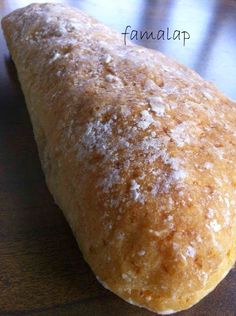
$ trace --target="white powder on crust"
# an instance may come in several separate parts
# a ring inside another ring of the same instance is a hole
[[[186,250],[186,256],[193,257],[191,258],[195,257],[196,253],[196,251],[194,247],[190,246],[188,246]]]
[[[164,116],[166,109],[165,103],[164,105],[163,103],[163,99],[161,97],[153,96],[151,97],[149,97],[148,101],[152,111],[155,112],[156,115],[162,117],[160,116]]]

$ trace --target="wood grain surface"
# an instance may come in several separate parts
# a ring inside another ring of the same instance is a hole
[[[88,266],[84,261],[73,236],[60,210],[55,204],[47,189],[41,169],[30,121],[17,77],[14,65],[11,60],[1,32],[0,41],[0,315],[65,315],[102,316],[106,315],[123,316],[150,316],[155,314],[126,303],[102,287],[96,280]],[[205,78],[212,81],[229,97],[236,99],[236,1],[230,0],[190,1],[120,0],[111,1],[99,0],[63,1],[64,2],[84,10],[121,33],[128,24],[138,30],[158,30],[166,27],[188,31],[191,37],[184,47],[180,41],[139,41],[139,44],[159,50],[196,70]],[[231,316],[236,315],[236,271],[232,270],[216,290],[194,307],[176,315],[222,315]],[[31,1],[0,0],[0,13],[2,17],[15,8],[27,5]]]

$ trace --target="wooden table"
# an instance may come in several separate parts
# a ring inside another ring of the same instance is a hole
[[[145,310],[129,305],[99,285],[91,271],[84,261],[71,232],[61,212],[54,202],[46,187],[40,165],[31,125],[17,78],[14,65],[10,59],[1,33],[0,44],[0,201],[0,315],[82,315],[149,316],[154,314]],[[125,0],[107,1],[103,0],[63,1],[82,9],[122,33],[129,24],[133,29],[142,30],[176,29],[188,31],[191,37],[184,46],[179,40],[139,41],[140,44],[157,49],[195,69],[205,78],[212,81],[229,97],[236,99],[236,2],[232,0],[213,0],[157,1]],[[184,315],[236,315],[236,271],[232,270],[214,292],[190,310],[179,314]],[[2,16],[16,8],[31,3],[29,1],[0,0],[0,12]]]

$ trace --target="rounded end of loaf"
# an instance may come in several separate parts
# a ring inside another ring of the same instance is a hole
[[[143,220],[138,220],[141,212],[146,213],[145,208],[133,208],[133,220],[122,218],[120,226],[112,227],[108,223],[109,238],[99,235],[91,239],[92,231],[90,231],[90,242],[86,241],[81,247],[86,260],[96,275],[98,280],[103,286],[131,304],[146,308],[156,313],[165,315],[181,311],[189,308],[197,303],[215,288],[231,269],[235,261],[236,252],[231,241],[225,239],[225,235],[214,237],[204,234],[202,230],[196,229],[197,225],[192,230],[182,229],[180,219],[174,224],[179,226],[174,231],[154,230],[153,225],[155,217],[148,223]],[[224,249],[215,249],[220,246],[224,243]],[[197,236],[194,241],[193,235]],[[132,227],[132,222],[136,225]]]
[[[203,288],[200,287],[199,290],[194,293],[190,293],[188,289],[184,296],[177,298],[177,300],[175,296],[169,297],[161,297],[157,293],[149,292],[145,294],[141,289],[137,291],[136,295],[127,295],[127,288],[125,287],[122,289],[114,287],[114,285],[109,285],[96,276],[99,283],[107,289],[111,291],[129,303],[136,306],[144,308],[161,315],[167,315],[176,313],[190,308],[196,304],[208,294],[215,289],[215,288],[220,282],[228,273],[232,267],[232,260],[226,263],[223,267],[223,264],[221,270],[211,277],[207,285]],[[180,281],[179,283],[180,287],[183,286]],[[188,286],[185,287],[188,288]]]

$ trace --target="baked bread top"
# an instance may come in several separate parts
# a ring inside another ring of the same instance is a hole
[[[236,103],[223,96],[216,88],[193,71],[158,52],[129,43],[125,47],[122,36],[82,12],[59,4],[34,4],[15,11],[3,19],[3,27],[9,49],[15,63],[31,117],[42,163],[48,185],[56,201],[61,207],[71,226],[85,258],[101,282],[108,288],[129,302],[163,313],[181,310],[191,306],[212,290],[231,268],[235,260],[236,223],[235,219],[236,185]]]

